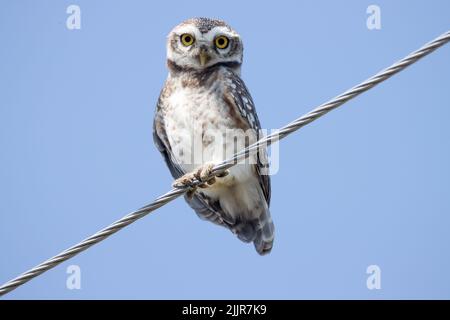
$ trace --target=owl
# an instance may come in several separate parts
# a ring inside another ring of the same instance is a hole
[[[169,33],[167,40],[167,58],[168,76],[157,103],[153,128],[154,141],[175,180],[174,187],[186,186],[190,189],[185,195],[185,200],[199,217],[231,230],[241,241],[254,244],[256,251],[261,255],[269,253],[272,249],[274,238],[274,228],[269,209],[271,190],[264,150],[255,154],[214,178],[210,178],[213,166],[258,140],[260,136],[260,125],[253,101],[247,88],[240,76],[243,57],[243,45],[240,35],[223,21],[206,18],[194,18],[182,22]],[[196,178],[202,182],[197,188],[191,185]]]

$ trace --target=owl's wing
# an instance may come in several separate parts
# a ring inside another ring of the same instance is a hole
[[[268,162],[264,161],[267,157],[265,149],[260,149],[257,155],[257,162],[254,166],[266,204],[263,204],[263,209],[254,221],[245,221],[233,227],[233,229],[241,240],[246,241],[252,240],[257,251],[261,255],[269,253],[272,249],[274,237],[274,225],[271,218],[269,209],[271,192],[270,189],[270,177],[267,173],[263,171]],[[231,110],[234,106],[234,112],[232,110],[230,116],[243,120],[248,127],[256,131],[257,140],[261,136],[260,128],[260,124],[253,101],[247,88],[241,78],[234,73],[230,71],[225,80],[226,84],[225,99]],[[240,117],[235,115],[234,113],[240,113]]]
[[[257,135],[257,140],[261,139],[261,133],[260,131],[261,127],[252,98],[243,80],[232,71],[228,71],[226,78],[225,101],[233,107],[239,112],[241,118],[245,121],[249,128],[254,129]],[[267,174],[263,174],[264,170],[267,171],[268,164],[266,150],[261,150],[257,154],[257,164],[254,166],[258,175],[259,181],[268,205],[270,204],[271,191],[270,180],[270,176]]]
[[[160,97],[157,104],[156,111],[154,118],[153,129],[153,139],[156,146],[162,155],[174,179],[181,177],[185,173],[181,166],[178,163],[173,155],[169,141],[167,135],[165,127],[164,118],[161,107],[162,101],[161,97]]]

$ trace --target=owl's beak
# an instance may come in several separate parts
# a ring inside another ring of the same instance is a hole
[[[210,58],[209,54],[208,54],[206,49],[202,48],[200,50],[199,57],[198,55],[200,64],[202,66],[206,65],[206,64],[210,59]]]

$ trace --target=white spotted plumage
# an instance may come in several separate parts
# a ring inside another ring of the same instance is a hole
[[[178,178],[206,163],[218,163],[257,140],[259,136],[260,125],[251,96],[240,76],[240,69],[242,61],[242,42],[239,35],[224,22],[205,18],[194,18],[186,21],[175,27],[169,35],[167,43],[169,75],[159,98],[154,121],[154,139],[174,178]],[[245,242],[254,242],[258,254],[265,254],[270,252],[273,243],[274,227],[269,212],[270,194],[270,177],[261,173],[262,164],[260,157],[257,153],[244,163],[240,163],[230,169],[227,176],[216,179],[215,183],[206,188],[198,189],[192,197],[185,197],[188,203],[200,217],[228,228]],[[228,40],[228,46],[222,50],[214,43],[217,36],[225,36]],[[183,34],[188,34],[196,40],[192,45],[185,46],[180,39]]]

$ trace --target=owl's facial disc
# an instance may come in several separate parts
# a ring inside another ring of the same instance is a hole
[[[226,25],[215,26],[207,30],[203,29],[196,24],[196,20],[189,20],[174,28],[168,36],[167,51],[167,59],[174,63],[179,67],[186,69],[190,69],[201,70],[218,64],[231,63],[238,65],[242,64],[242,42],[239,35],[236,32]]]

